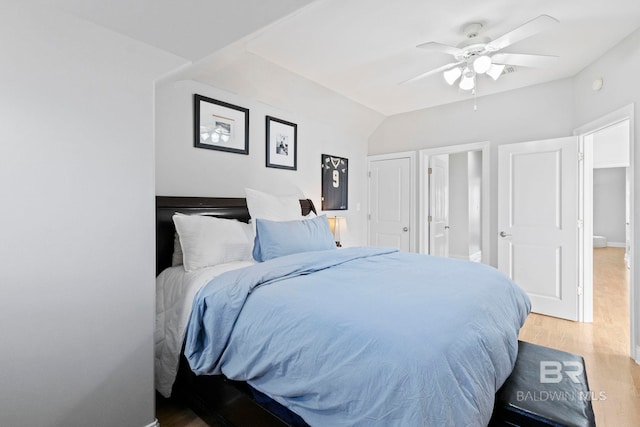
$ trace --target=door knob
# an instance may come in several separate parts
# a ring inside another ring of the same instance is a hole
[[[508,234],[503,231],[501,231],[499,235],[504,238],[505,237],[510,237],[513,235],[509,234]]]
[[[403,227],[403,232],[408,232],[409,228],[408,230],[408,227]]]
[[[444,226],[445,231],[446,230],[450,229],[450,226],[446,225],[448,226]]]

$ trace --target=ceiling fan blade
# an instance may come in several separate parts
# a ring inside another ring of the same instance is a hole
[[[547,15],[541,15],[506,34],[498,38],[487,44],[486,49],[491,52],[495,52],[517,42],[539,33],[558,23],[559,21],[552,17]]]
[[[404,81],[403,81],[398,84],[402,85],[414,82],[435,74],[440,73],[438,72],[443,72],[454,67],[465,63],[465,61],[456,62],[447,64],[443,66],[439,67],[418,75],[414,77]]]
[[[499,64],[513,65],[527,67],[543,67],[559,57],[556,56],[524,54],[502,53],[497,53],[491,56],[492,63]]]
[[[419,48],[424,49],[428,51],[435,52],[440,52],[449,54],[453,56],[459,55],[463,53],[463,50],[459,48],[451,46],[436,42],[428,42],[416,46]]]

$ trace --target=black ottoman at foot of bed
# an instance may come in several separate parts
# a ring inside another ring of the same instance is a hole
[[[496,402],[490,426],[518,426],[591,427],[596,425],[591,401],[593,397],[589,389],[583,358],[578,355],[530,343],[519,341],[519,352],[513,372],[496,394]]]

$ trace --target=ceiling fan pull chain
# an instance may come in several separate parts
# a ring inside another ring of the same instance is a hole
[[[474,111],[477,111],[477,87],[475,84],[473,90],[472,88],[472,92],[474,99]]]

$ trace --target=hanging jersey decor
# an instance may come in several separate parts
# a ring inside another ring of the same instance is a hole
[[[348,210],[348,159],[330,155],[322,154],[322,210]]]

